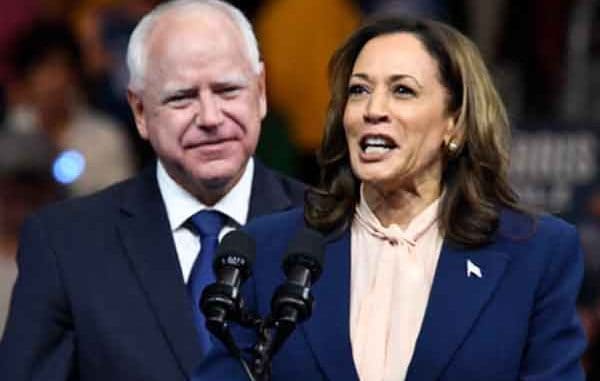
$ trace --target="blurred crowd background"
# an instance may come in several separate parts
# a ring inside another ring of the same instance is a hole
[[[578,226],[586,253],[586,275],[578,306],[590,341],[584,364],[590,380],[600,380],[600,32],[600,0],[241,0],[230,2],[242,9],[255,25],[267,71],[269,107],[257,155],[271,166],[314,185],[318,177],[314,152],[320,141],[328,95],[326,74],[327,62],[333,51],[364,17],[379,13],[406,13],[436,18],[452,24],[474,40],[482,52],[507,105],[513,125],[512,179],[526,204],[557,214]],[[128,37],[139,18],[160,1],[151,0],[0,0],[0,213],[0,333],[3,326],[16,271],[15,257],[19,228],[27,215],[46,203],[92,192],[125,178],[153,161],[152,150],[138,138],[125,98],[127,79],[125,53]]]

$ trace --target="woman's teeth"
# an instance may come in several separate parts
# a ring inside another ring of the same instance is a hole
[[[382,153],[382,154],[392,149],[388,147],[378,146],[367,146],[364,150],[364,152],[368,154],[371,153]]]
[[[382,137],[368,137],[362,140],[361,147],[364,153],[383,153],[387,152],[395,147],[395,144],[390,140],[386,138]]]

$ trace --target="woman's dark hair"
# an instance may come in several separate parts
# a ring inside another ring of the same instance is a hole
[[[325,133],[318,155],[321,172],[320,186],[306,193],[305,219],[310,226],[323,231],[347,227],[351,221],[359,195],[359,181],[352,172],[343,122],[343,116],[348,94],[348,83],[356,59],[365,44],[378,36],[396,33],[410,33],[420,40],[433,59],[437,62],[440,81],[449,93],[447,111],[454,115],[458,133],[458,150],[445,152],[444,170],[442,179],[445,190],[440,209],[440,227],[446,238],[457,244],[469,247],[480,246],[490,241],[499,224],[500,207],[519,209],[517,197],[508,181],[510,129],[505,109],[478,50],[471,41],[452,27],[436,21],[399,17],[379,18],[367,23],[350,36],[348,40],[335,53],[330,61],[329,70],[331,97],[327,115]]]

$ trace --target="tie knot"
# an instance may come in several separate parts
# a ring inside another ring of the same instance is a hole
[[[201,238],[212,236],[213,237],[217,237],[224,223],[224,215],[218,211],[212,210],[204,210],[194,214],[191,218],[191,220]]]

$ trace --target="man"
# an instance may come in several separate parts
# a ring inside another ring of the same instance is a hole
[[[224,223],[219,234],[246,223],[247,218],[290,208],[303,202],[303,188],[300,184],[272,173],[252,158],[266,110],[264,74],[251,28],[244,16],[234,8],[218,0],[179,0],[158,6],[139,23],[132,35],[128,50],[128,64],[131,74],[128,97],[140,135],[149,141],[158,156],[158,164],[135,178],[94,195],[53,206],[32,217],[23,230],[19,255],[19,272],[5,335],[0,345],[0,375],[6,380],[90,380],[165,381],[189,379],[196,369],[201,369],[198,379],[245,379],[239,364],[219,351],[211,352],[200,345],[198,338],[207,332],[195,322],[194,302],[185,286],[192,281],[199,247],[203,252],[205,241],[189,221],[199,211],[207,209],[219,211]]]

